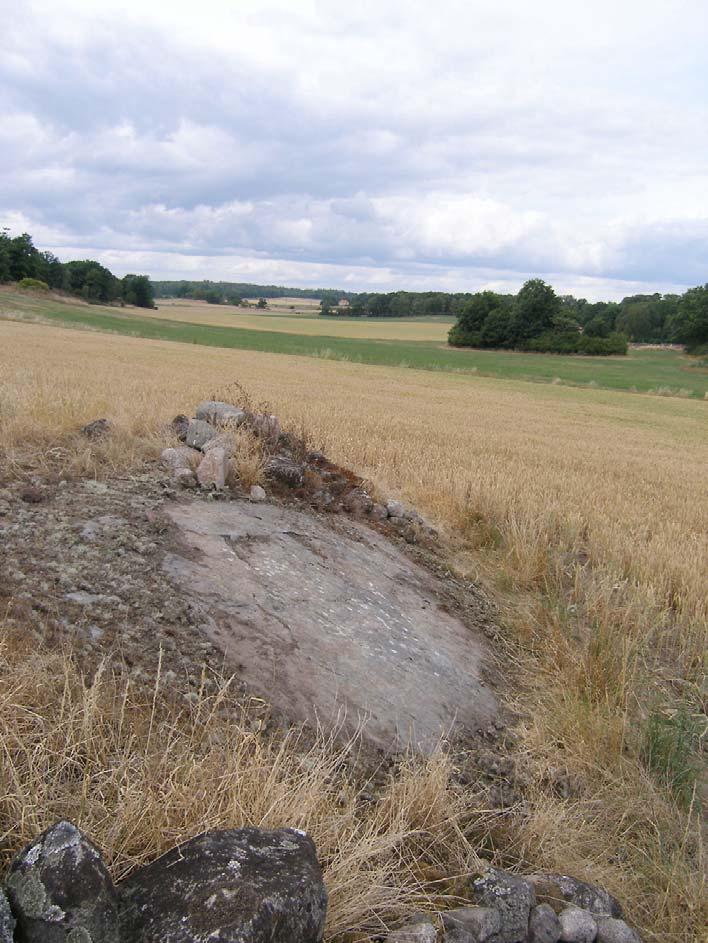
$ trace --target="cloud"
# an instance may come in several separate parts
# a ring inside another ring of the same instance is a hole
[[[168,11],[148,3],[68,0],[60,9],[48,2],[26,3],[9,22],[0,69],[0,224],[22,225],[57,253],[114,254],[116,271],[158,265],[160,275],[192,273],[195,262],[217,278],[249,265],[305,285],[315,276],[360,288],[378,285],[472,288],[494,283],[516,288],[527,274],[540,274],[569,289],[618,297],[631,284],[665,290],[706,280],[703,246],[708,222],[708,118],[704,92],[708,71],[701,54],[708,34],[708,13],[701,0],[580,4],[543,0],[531,7],[511,0],[443,0],[434,11],[420,0],[357,4],[210,0],[199,8],[179,0]]]

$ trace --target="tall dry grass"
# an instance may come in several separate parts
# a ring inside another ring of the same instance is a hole
[[[482,828],[483,818],[451,783],[451,762],[440,753],[426,760],[405,762],[372,802],[362,799],[362,788],[349,773],[356,740],[342,746],[322,734],[301,743],[297,731],[277,740],[268,737],[251,722],[248,708],[231,697],[227,680],[210,696],[203,689],[195,703],[186,707],[172,681],[166,698],[158,672],[152,693],[102,667],[88,680],[69,653],[38,651],[36,643],[0,627],[0,866],[3,870],[13,852],[59,818],[71,818],[105,850],[110,870],[116,880],[180,842],[208,828],[291,826],[308,830],[317,845],[329,893],[327,939],[359,937],[381,931],[414,910],[436,911],[444,896],[430,875],[463,873],[477,864],[476,854],[459,826],[473,817]]]
[[[698,940],[705,920],[697,767],[705,717],[704,677],[708,616],[708,443],[705,403],[436,374],[94,335],[31,325],[3,324],[0,438],[6,462],[51,465],[71,428],[103,413],[116,419],[125,446],[103,457],[93,447],[58,458],[92,474],[131,468],[156,452],[163,420],[235,380],[272,405],[286,424],[305,424],[315,442],[388,492],[409,499],[445,529],[450,563],[465,575],[482,579],[495,594],[516,653],[513,668],[532,801],[497,838],[511,856],[522,853],[530,862],[572,870],[608,886],[626,901],[650,940]]]

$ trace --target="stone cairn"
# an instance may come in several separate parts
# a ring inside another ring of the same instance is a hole
[[[293,828],[266,830],[255,828],[209,831],[181,844],[147,866],[137,869],[124,881],[114,886],[99,849],[73,824],[63,820],[43,833],[15,857],[0,893],[0,943],[268,943],[320,943],[323,938],[327,908],[327,894],[314,844],[308,834]],[[522,877],[490,867],[464,878],[459,894],[468,904],[434,916],[417,915],[379,940],[394,943],[638,943],[640,937],[624,922],[618,900],[596,886],[559,874],[538,874]]]
[[[171,429],[183,445],[163,450],[161,460],[177,485],[189,489],[199,489],[211,493],[224,493],[230,488],[238,491],[239,486],[234,460],[234,430],[243,427],[255,435],[263,452],[265,477],[273,495],[298,497],[319,510],[339,512],[385,524],[411,542],[436,535],[434,529],[413,509],[396,500],[378,503],[370,495],[363,480],[351,472],[329,461],[321,452],[309,451],[298,437],[283,431],[277,416],[254,412],[226,402],[206,401],[198,405],[194,418],[179,415],[171,422]],[[268,496],[263,486],[253,485],[247,495],[252,502],[266,501]]]

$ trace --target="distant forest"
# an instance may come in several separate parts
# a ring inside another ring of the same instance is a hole
[[[306,289],[248,283],[204,280],[198,281],[152,281],[155,298],[184,298],[209,301],[210,303],[237,304],[248,298],[275,298],[288,297],[320,300],[335,299],[333,303],[343,298],[349,300],[356,296],[352,293],[335,291],[331,289]]]
[[[51,252],[38,250],[34,245],[31,236],[25,233],[12,239],[7,230],[0,230],[0,283],[18,282],[20,286],[41,290],[59,290],[79,297],[91,303],[114,304],[128,304],[146,308],[154,308],[154,300],[152,286],[148,276],[129,274],[121,278],[116,277],[106,268],[96,261],[84,260],[63,263]]]

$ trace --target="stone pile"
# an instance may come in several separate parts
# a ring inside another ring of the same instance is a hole
[[[185,488],[222,492],[230,486],[238,488],[238,477],[234,462],[234,430],[245,427],[257,437],[263,456],[266,483],[274,493],[302,498],[319,510],[344,513],[387,525],[408,539],[415,540],[419,535],[435,536],[435,531],[416,511],[395,500],[379,503],[372,498],[361,478],[330,461],[320,452],[307,450],[303,442],[292,434],[284,432],[277,416],[254,412],[226,402],[206,401],[199,404],[193,418],[181,415],[172,420],[171,429],[184,445],[163,450],[162,461],[176,483]],[[248,495],[252,502],[266,501],[268,494],[261,485],[253,485]]]
[[[319,943],[323,938],[328,899],[314,844],[307,834],[297,829],[266,830],[251,828],[207,832],[184,843],[114,886],[99,850],[73,824],[63,821],[52,827],[18,854],[0,891],[0,943],[204,943]],[[563,874],[536,874],[523,878],[491,867],[465,878],[459,894],[469,904],[442,912],[437,920],[420,914],[384,938],[389,943],[640,943],[639,938],[623,919],[620,904],[606,891]]]

